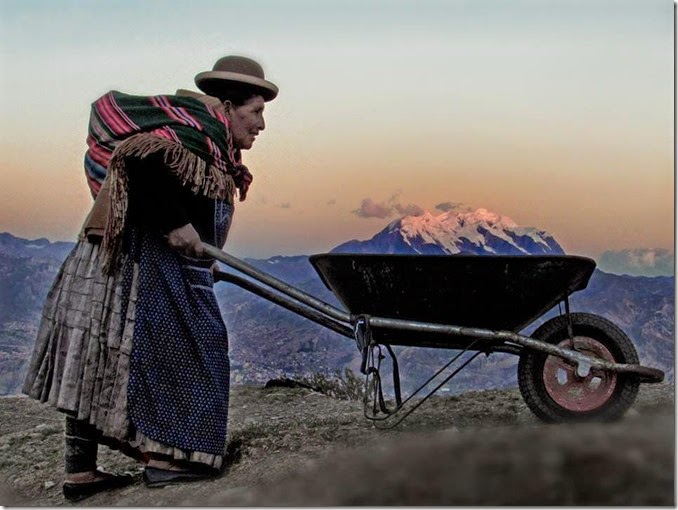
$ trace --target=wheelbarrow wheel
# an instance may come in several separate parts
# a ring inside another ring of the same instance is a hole
[[[576,365],[558,357],[530,349],[525,349],[520,357],[518,368],[519,387],[523,398],[528,406],[537,417],[546,422],[587,421],[610,421],[620,418],[634,402],[639,388],[639,378],[632,374],[625,374],[591,368],[586,374],[578,373]],[[572,349],[616,363],[638,364],[638,355],[631,341],[621,329],[611,322],[599,316],[586,313],[571,313],[570,317],[572,328],[572,338],[568,337],[568,316],[559,316],[546,322],[532,334],[533,338],[566,348]]]

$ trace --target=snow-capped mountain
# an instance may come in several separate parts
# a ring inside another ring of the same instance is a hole
[[[552,236],[545,231],[530,227],[521,227],[509,218],[481,208],[474,211],[461,212],[452,210],[435,216],[427,211],[418,216],[405,216],[393,222],[369,240],[363,241],[354,240],[341,244],[331,251],[335,253],[434,254],[500,254],[509,255],[546,254],[561,255],[565,252]]]

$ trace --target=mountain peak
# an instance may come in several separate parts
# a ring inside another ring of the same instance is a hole
[[[450,210],[437,215],[432,214],[430,211],[424,211],[423,215],[413,216],[405,216],[393,223],[400,224],[402,228],[415,229],[425,226],[431,227],[434,226],[448,229],[451,227],[484,224],[491,227],[504,227],[513,229],[518,226],[511,218],[489,211],[484,208],[479,208],[474,211],[458,211]]]
[[[367,241],[350,241],[335,248],[332,252],[375,253],[450,254],[564,254],[563,250],[551,235],[532,227],[520,227],[510,218],[482,208],[474,210],[451,210],[436,215],[426,210],[420,215],[404,216],[392,222],[383,230]]]

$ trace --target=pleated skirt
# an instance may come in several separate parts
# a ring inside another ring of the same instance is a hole
[[[81,239],[64,262],[47,296],[33,353],[23,388],[24,393],[80,420],[85,420],[96,427],[104,439],[102,443],[125,451],[131,448],[142,453],[161,453],[175,459],[201,463],[218,469],[222,465],[223,455],[188,450],[168,445],[145,436],[131,423],[128,411],[128,386],[139,291],[139,264],[126,257],[119,265],[131,267],[132,273],[131,283],[125,283],[122,270],[106,276],[101,269],[102,258],[98,245]]]

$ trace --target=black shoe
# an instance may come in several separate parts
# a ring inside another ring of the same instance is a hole
[[[106,473],[107,477],[97,481],[80,483],[64,482],[62,488],[64,497],[70,501],[79,501],[104,491],[123,487],[129,485],[134,482],[135,478],[133,475],[128,473],[116,475]]]
[[[144,470],[143,476],[143,480],[147,487],[154,488],[163,487],[169,485],[188,482],[198,481],[213,478],[219,474],[214,470],[190,470],[182,471],[168,470],[157,468],[147,466]]]

